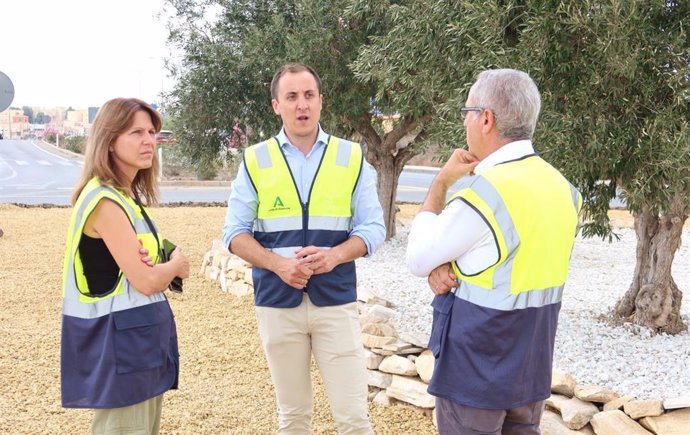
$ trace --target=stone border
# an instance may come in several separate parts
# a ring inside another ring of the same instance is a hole
[[[690,435],[690,396],[653,400],[642,400],[629,396],[622,396],[610,389],[594,385],[578,384],[571,374],[556,370],[552,372],[551,397],[546,400],[546,408],[541,421],[542,435],[583,434],[614,435],[627,434]],[[396,331],[393,321],[398,314],[393,303],[367,290],[358,289],[359,317],[366,360],[369,389],[369,400],[380,406],[389,406],[399,403],[413,406],[430,415],[435,425],[435,397],[427,393],[427,386],[433,373],[435,360],[431,351],[426,348],[429,337],[425,334]],[[200,273],[208,279],[219,284],[222,291],[240,297],[252,295],[251,265],[228,251],[218,239],[212,242],[212,249],[204,255]]]

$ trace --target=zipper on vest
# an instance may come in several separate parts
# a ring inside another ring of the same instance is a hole
[[[308,222],[309,218],[308,211],[309,202],[305,203],[301,203],[302,209],[302,229],[303,237],[302,246],[305,247],[307,246],[307,240]]]

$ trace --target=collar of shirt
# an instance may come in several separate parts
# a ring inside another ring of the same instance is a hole
[[[309,153],[310,154],[317,148],[321,146],[325,146],[328,142],[329,138],[329,134],[323,131],[319,123],[318,128],[318,132],[315,144],[314,145]],[[278,140],[281,147],[285,148],[289,146],[295,149],[298,149],[291,144],[283,126],[280,131],[276,136],[277,140]]]
[[[517,141],[511,142],[501,147],[492,153],[483,160],[475,167],[474,172],[476,174],[480,174],[485,170],[504,162],[518,159],[527,155],[535,153],[533,147],[531,140],[521,140]]]

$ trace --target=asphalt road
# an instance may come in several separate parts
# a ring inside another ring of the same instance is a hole
[[[48,151],[28,141],[12,140],[0,140],[0,203],[39,204],[43,203],[63,205],[67,205],[73,188],[77,182],[81,171],[81,160],[77,158],[71,158]]]
[[[44,144],[40,146],[30,141],[10,140],[0,140],[0,203],[69,205],[72,190],[79,178],[82,168],[81,157],[62,152]],[[226,203],[230,190],[230,182],[170,182],[162,181],[161,186],[161,200],[162,204],[177,203]],[[438,170],[434,168],[406,166],[400,177],[396,197],[397,202],[420,203],[424,200],[427,190]],[[618,198],[611,200],[611,208],[625,208],[625,203]],[[451,187],[451,193],[457,190]]]
[[[33,205],[41,204],[62,205],[69,205],[72,190],[79,178],[82,168],[81,158],[44,145],[39,146],[31,141],[9,140],[0,140],[0,203],[9,203]],[[161,203],[226,203],[230,190],[230,183],[206,182],[161,182]],[[427,189],[436,173],[435,169],[409,167],[401,175],[397,195],[397,201],[418,203],[423,202]]]

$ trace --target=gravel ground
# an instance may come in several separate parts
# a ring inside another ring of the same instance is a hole
[[[628,325],[612,327],[598,319],[606,317],[629,286],[635,266],[636,235],[630,227],[631,220],[618,213],[612,220],[621,239],[610,244],[598,239],[577,239],[573,252],[568,280],[565,288],[556,341],[554,367],[571,373],[581,384],[594,384],[611,388],[621,394],[628,394],[640,398],[670,398],[690,394],[690,333],[685,332],[676,336],[654,335],[648,329]],[[357,261],[359,284],[390,300],[398,305],[399,314],[396,325],[399,331],[413,331],[430,332],[432,312],[430,304],[433,295],[427,286],[426,279],[414,277],[406,271],[405,253],[411,213],[407,211],[406,218],[400,219],[397,236],[384,245],[371,259]],[[690,236],[690,229],[683,232],[683,243],[676,255],[673,268],[673,276],[682,292],[690,287],[690,250],[687,243]],[[690,325],[690,296],[686,294],[682,307],[682,317]]]
[[[193,276],[185,281],[185,294],[170,296],[178,327],[181,358],[180,390],[165,394],[161,434],[267,434],[275,432],[275,404],[272,385],[258,337],[251,298],[238,299],[222,293],[219,287],[197,275],[203,254],[210,249],[212,240],[219,237],[225,213],[225,207],[152,208],[153,217],[164,235],[182,246],[192,260]],[[0,227],[5,233],[0,239],[0,434],[89,434],[92,411],[60,408],[59,354],[61,307],[61,273],[69,209],[22,208],[0,204]],[[403,406],[383,407],[371,405],[370,410],[376,434],[436,434],[429,416],[415,409]],[[315,386],[313,434],[336,434],[319,376],[313,370]]]
[[[250,298],[236,299],[196,274],[202,257],[219,235],[225,212],[224,207],[168,207],[151,210],[162,233],[182,246],[192,260],[193,276],[185,282],[185,295],[170,295],[178,326],[182,362],[180,390],[166,393],[161,432],[165,434],[263,434],[275,432],[275,405],[270,378],[259,342]],[[0,204],[0,227],[5,233],[0,239],[0,434],[88,434],[91,415],[89,410],[62,409],[60,405],[59,358],[62,259],[69,209],[23,208]],[[557,343],[555,367],[572,372],[579,382],[600,384],[637,397],[670,397],[690,392],[690,333],[674,337],[652,336],[646,331],[628,327],[612,328],[596,320],[625,292],[633,269],[635,236],[631,230],[621,229],[622,240],[611,245],[595,240],[578,240],[573,255],[570,279],[566,288]],[[398,235],[370,259],[358,260],[360,284],[399,304],[398,330],[429,331],[431,294],[423,280],[412,276],[405,271],[404,256],[409,219],[418,206],[403,206]],[[370,405],[376,434],[436,434],[428,415],[406,406],[382,407]],[[313,370],[315,386],[314,434],[336,434],[319,376]],[[689,286],[689,251],[684,245],[676,256],[674,275],[682,291]],[[689,309],[687,299],[682,308],[687,322]]]

